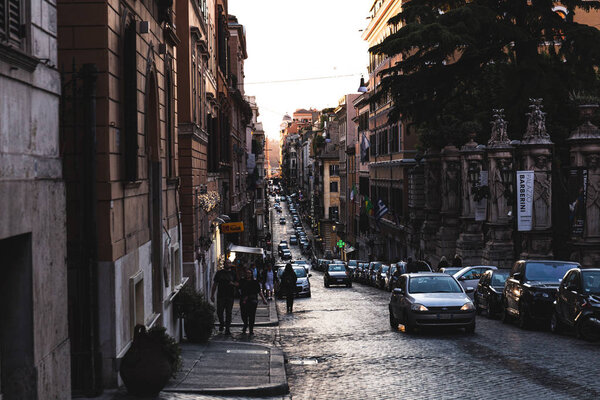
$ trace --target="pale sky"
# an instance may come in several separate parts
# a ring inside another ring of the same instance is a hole
[[[367,80],[368,48],[366,42],[361,39],[362,29],[366,28],[372,0],[229,0],[229,14],[235,15],[246,30],[248,58],[245,62],[245,95],[256,96],[260,117],[266,134],[274,138],[279,138],[279,126],[285,113],[292,114],[296,109],[313,107],[319,110],[328,107],[336,107],[340,98],[347,93],[357,93],[361,72]],[[340,76],[351,76],[323,79],[299,80],[309,78]],[[293,82],[275,83],[261,83],[284,80],[297,80]]]

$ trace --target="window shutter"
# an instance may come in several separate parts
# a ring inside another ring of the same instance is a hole
[[[6,35],[9,41],[19,44],[21,40],[21,7],[20,0],[8,0],[8,9],[6,13],[7,15],[7,26]]]

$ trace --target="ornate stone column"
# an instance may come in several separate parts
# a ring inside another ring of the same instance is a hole
[[[487,146],[489,195],[487,209],[487,231],[485,247],[483,253],[483,263],[501,268],[510,268],[514,262],[513,225],[513,220],[512,206],[514,202],[512,184],[509,177],[514,177],[514,163],[513,158],[514,150],[507,135],[507,123],[504,119],[503,109],[494,110],[494,121],[492,121],[492,134]]]
[[[428,149],[425,154],[425,220],[422,227],[421,234],[421,243],[420,247],[424,252],[424,258],[429,258],[433,266],[437,266],[439,259],[436,254],[436,235],[440,225],[441,190],[440,161],[440,155],[438,149]]]
[[[441,152],[441,163],[442,167],[441,174],[441,225],[436,237],[436,253],[438,257],[446,256],[447,259],[451,259],[454,255],[456,251],[456,243],[458,235],[461,193],[461,179],[460,154],[458,148],[452,145],[448,145],[443,148]]]
[[[463,261],[463,265],[476,265],[481,264],[483,255],[484,242],[483,229],[483,223],[485,219],[485,214],[476,219],[476,214],[477,206],[483,203],[485,210],[489,189],[487,182],[481,185],[481,177],[483,174],[487,175],[487,171],[484,165],[485,146],[479,146],[474,140],[474,133],[470,141],[462,147],[460,151],[461,167],[461,202],[460,231],[459,238],[456,244],[456,253],[460,255]]]
[[[600,129],[590,122],[590,117],[599,109],[598,105],[582,105],[580,107],[583,124],[573,131],[568,141],[571,145],[571,165],[581,170],[579,178],[581,181],[576,184],[579,193],[572,193],[573,197],[569,199],[570,216],[572,220],[581,218],[584,222],[583,228],[577,232],[571,229],[573,252],[570,259],[580,262],[583,267],[597,267],[600,263]]]
[[[545,117],[546,113],[542,112],[542,99],[532,99],[529,108],[527,129],[521,142],[521,163],[523,170],[534,170],[534,181],[532,230],[522,232],[522,249],[520,257],[524,259],[553,259],[552,246],[552,156],[553,144],[546,130]]]

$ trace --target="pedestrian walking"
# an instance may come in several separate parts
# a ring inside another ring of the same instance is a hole
[[[272,265],[268,265],[264,275],[265,280],[264,282],[264,286],[268,300],[273,300],[274,280],[274,272],[271,266]]]
[[[438,270],[440,270],[442,268],[448,268],[450,265],[445,256],[442,256],[438,264]]]
[[[461,268],[463,267],[462,262],[462,258],[457,254],[456,253],[452,261],[452,267],[457,267]]]
[[[290,262],[286,265],[281,277],[281,285],[280,283],[282,293],[286,296],[287,310],[288,314],[289,313],[293,312],[293,306],[294,298],[296,290],[296,286],[297,276]]]
[[[230,330],[235,292],[238,285],[235,273],[232,270],[232,266],[230,263],[226,263],[223,269],[217,271],[214,277],[214,283],[211,290],[211,301],[215,302],[215,291],[217,291],[217,314],[219,321],[219,332],[223,332],[224,328],[226,336],[231,334]]]
[[[246,333],[247,328],[249,328],[249,335],[254,335],[253,329],[255,324],[255,319],[258,300],[259,294],[264,304],[267,304],[266,300],[262,292],[258,281],[253,278],[252,271],[248,269],[245,273],[245,278],[241,280],[239,285],[240,293],[240,308],[243,324],[243,333]]]

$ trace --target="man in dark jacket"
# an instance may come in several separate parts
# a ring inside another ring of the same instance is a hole
[[[232,308],[233,308],[235,292],[238,285],[235,274],[232,270],[232,265],[226,262],[224,268],[216,272],[213,285],[211,291],[211,301],[215,302],[215,291],[217,291],[217,313],[219,321],[219,332],[221,332],[225,329],[225,335],[231,335],[230,329],[232,317]]]

